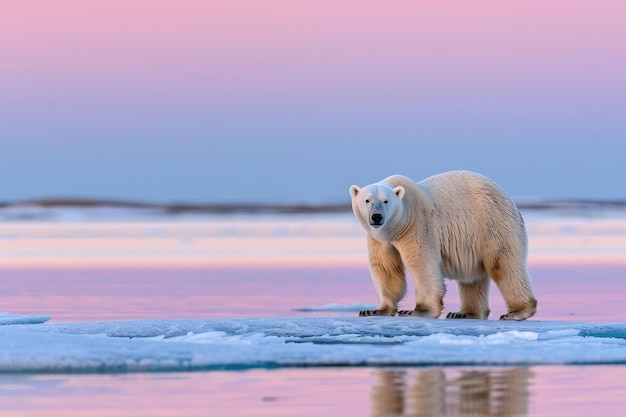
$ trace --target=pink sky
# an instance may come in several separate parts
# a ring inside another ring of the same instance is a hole
[[[574,1],[528,2],[459,2],[444,5],[427,2],[397,2],[387,3],[355,1],[342,2],[244,1],[215,2],[91,1],[26,2],[3,2],[0,20],[0,34],[5,41],[0,44],[5,72],[18,84],[38,77],[42,86],[51,88],[63,81],[83,82],[90,88],[109,90],[101,81],[127,82],[131,88],[160,81],[181,83],[203,81],[203,87],[220,88],[208,76],[227,77],[231,80],[247,80],[254,88],[263,89],[263,77],[278,77],[292,87],[312,88],[301,83],[307,75],[315,73],[314,85],[323,87],[328,82],[359,82],[373,76],[384,83],[386,76],[416,79],[416,74],[433,75],[443,78],[479,78],[499,67],[503,77],[528,71],[538,83],[543,78],[559,83],[584,77],[586,72],[593,71],[599,84],[625,71],[626,60],[619,39],[626,40],[626,29],[623,24],[626,5],[619,1],[581,2]],[[287,72],[297,79],[282,78]]]

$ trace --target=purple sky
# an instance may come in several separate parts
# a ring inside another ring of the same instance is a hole
[[[10,2],[0,5],[0,201],[57,196],[118,198],[157,201],[347,201],[350,184],[365,185],[397,172],[418,180],[448,169],[471,169],[492,177],[515,198],[626,198],[622,180],[626,173],[626,25],[626,3],[619,1],[482,2],[443,4],[402,1],[386,4],[364,1],[332,1],[310,2],[276,1],[251,2],[97,1],[57,1],[52,3]]]

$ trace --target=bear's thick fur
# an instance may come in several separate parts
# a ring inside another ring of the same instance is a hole
[[[381,315],[398,315],[436,318],[441,314],[445,290],[444,277],[457,280],[461,304],[460,311],[448,314],[447,318],[463,318],[486,319],[490,312],[488,298],[490,278],[495,282],[505,300],[508,312],[499,318],[506,320],[523,320],[535,315],[537,304],[527,270],[527,237],[524,222],[514,203],[498,185],[484,176],[469,171],[453,171],[433,176],[417,184],[407,177],[397,175],[391,176],[380,182],[361,188],[355,185],[350,187],[354,214],[368,233],[367,239],[371,275],[379,297],[379,303],[376,310],[361,311],[360,316]],[[398,303],[406,292],[405,265],[414,281],[416,305],[414,310],[397,311]]]

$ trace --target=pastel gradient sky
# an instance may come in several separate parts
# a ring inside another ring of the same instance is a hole
[[[418,179],[449,169],[471,169],[490,176],[516,198],[626,198],[626,33],[624,1],[463,1],[441,2],[405,1],[258,1],[0,0],[0,201],[56,196],[117,198],[156,201],[235,202],[307,202],[347,200],[350,184],[366,185],[396,172]]]

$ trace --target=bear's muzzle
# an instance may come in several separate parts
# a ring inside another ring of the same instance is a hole
[[[370,225],[376,228],[382,226],[384,218],[382,214],[378,213],[375,213],[371,215],[370,220]]]

